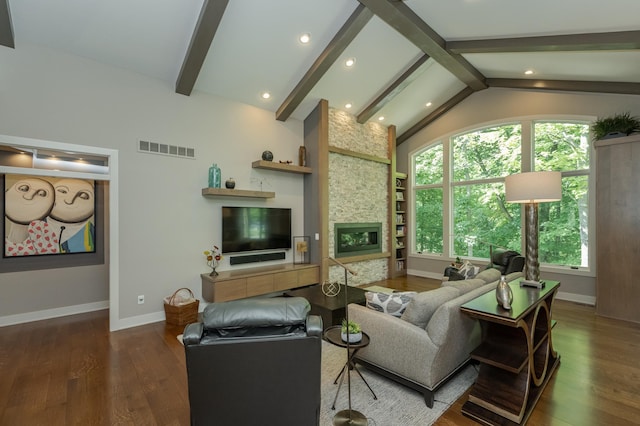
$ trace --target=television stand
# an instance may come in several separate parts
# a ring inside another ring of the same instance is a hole
[[[282,264],[269,266],[223,271],[219,271],[217,276],[211,276],[207,273],[201,274],[203,300],[210,302],[221,302],[277,292],[319,283],[319,266],[314,264]]]

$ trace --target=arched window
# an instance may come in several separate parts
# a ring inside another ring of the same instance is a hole
[[[416,255],[488,259],[491,247],[501,247],[522,252],[523,228],[520,205],[505,202],[504,177],[514,173],[551,170],[562,172],[563,197],[560,202],[539,204],[539,257],[541,264],[589,269],[589,230],[590,226],[589,203],[590,163],[589,122],[539,120],[521,120],[472,130],[431,144],[412,155],[413,181],[412,213],[413,219],[412,254]]]

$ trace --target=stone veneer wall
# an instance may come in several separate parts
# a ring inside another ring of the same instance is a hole
[[[388,197],[389,165],[348,155],[329,152],[329,256],[334,257],[334,223],[382,222],[382,251],[387,253],[390,249],[388,245],[389,229],[388,217],[389,203]],[[388,145],[388,129],[377,123],[358,124],[355,116],[329,107],[329,146],[383,158],[389,158]],[[347,264],[359,275],[348,275],[349,285],[361,285],[388,278],[388,257]],[[344,270],[338,266],[331,266],[329,270],[329,281],[344,282]]]

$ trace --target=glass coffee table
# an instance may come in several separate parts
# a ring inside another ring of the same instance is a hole
[[[338,375],[334,380],[334,384],[338,384],[338,378],[340,381],[331,409],[335,411],[335,406],[339,392],[345,376],[349,370],[355,370],[371,392],[376,401],[377,397],[374,392],[360,372],[353,360],[353,358],[357,351],[369,345],[370,339],[366,333],[362,332],[362,340],[355,343],[349,343],[347,346],[347,342],[343,341],[341,335],[341,325],[335,325],[327,328],[324,332],[324,339],[333,345],[349,349],[348,358],[346,362]]]

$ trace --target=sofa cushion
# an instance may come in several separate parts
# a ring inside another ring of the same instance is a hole
[[[493,268],[487,268],[479,273],[474,277],[477,279],[482,279],[486,283],[492,282],[497,280],[500,278],[501,274],[500,270]]]
[[[453,287],[459,290],[459,294],[461,295],[480,287],[487,283],[482,279],[474,278],[474,279],[451,281],[446,281],[442,283],[442,287]]]
[[[366,302],[366,306],[371,309],[398,317],[401,317],[407,306],[410,302],[417,292],[399,292],[389,293],[371,292],[369,291],[365,293]]]
[[[448,286],[416,294],[408,305],[401,318],[406,321],[424,329],[427,325],[433,314],[442,304],[456,297],[460,294],[459,290],[452,286]]]

